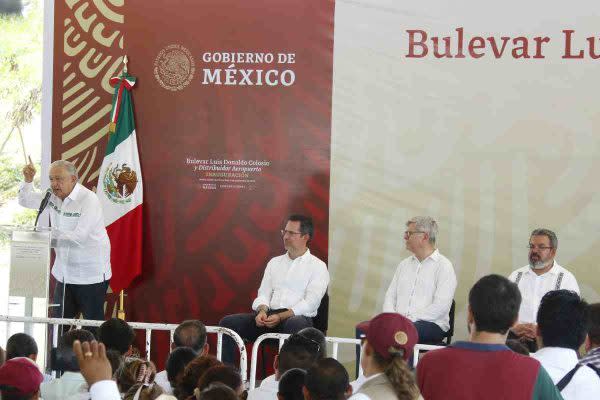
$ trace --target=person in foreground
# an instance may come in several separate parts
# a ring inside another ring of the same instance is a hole
[[[81,374],[72,350],[74,340],[83,341],[95,340],[92,333],[83,329],[74,329],[67,332],[60,337],[58,341],[58,346],[56,350],[56,364],[51,368],[64,371],[61,377],[44,383],[40,386],[41,396],[44,400],[75,400],[87,398],[88,388],[84,378]]]
[[[0,369],[0,398],[7,400],[35,400],[40,399],[40,385],[44,379],[36,364],[31,359],[24,357],[16,357],[5,362]]]
[[[280,378],[289,370],[296,368],[307,370],[316,362],[320,359],[320,355],[321,345],[311,339],[306,337],[300,333],[290,335],[284,342],[279,353],[275,358],[273,366],[276,373],[267,377],[262,381],[259,387],[249,392],[248,400],[277,400],[277,396]]]
[[[305,370],[298,368],[293,368],[284,373],[279,381],[278,387],[277,398],[279,400],[304,400],[303,389],[306,374]]]
[[[482,399],[491,400],[500,399],[523,400],[536,399],[553,400],[562,398],[547,372],[537,360],[512,351],[505,344],[509,329],[516,323],[522,297],[517,286],[506,278],[498,275],[489,275],[480,279],[470,290],[468,300],[468,314],[467,318],[470,340],[455,342],[446,348],[427,352],[417,364],[417,378],[419,387],[424,398],[428,400],[444,399],[477,400]]]
[[[361,366],[364,372],[365,379],[356,392],[362,396],[352,396],[353,399],[361,398],[365,395],[372,399],[391,400],[406,400],[421,399],[413,374],[406,363],[412,358],[414,346],[418,341],[417,331],[412,322],[398,313],[381,313],[368,322],[363,322],[357,328],[364,332],[365,341],[362,350]]]
[[[586,355],[580,360],[580,363],[594,368],[598,373],[600,370],[600,303],[595,303],[588,306],[589,315],[588,322],[588,333],[585,342]]]
[[[179,324],[174,333],[171,348],[172,353],[177,349],[186,348],[197,355],[206,355],[209,351],[209,345],[207,342],[207,334],[205,325],[200,320],[187,320]],[[170,354],[166,366],[170,365],[173,373],[169,377],[168,367],[164,370],[157,373],[155,381],[163,390],[167,394],[173,394],[173,386],[170,382],[175,382],[176,376],[185,367],[184,360],[191,361],[194,357],[190,358],[190,352],[189,351],[177,352],[172,358]]]
[[[349,376],[344,366],[339,362],[332,358],[325,358],[318,361],[307,371],[303,390],[304,400],[344,400],[352,394],[352,388],[349,383]]]
[[[77,340],[73,344],[73,349],[81,372],[88,385],[91,400],[120,400],[121,398],[116,382],[112,379],[112,369],[109,361],[106,355],[106,349],[104,345],[94,340],[90,342],[81,342]]]
[[[593,369],[578,362],[578,356],[577,352],[584,342],[586,336],[589,310],[587,304],[577,293],[567,290],[557,290],[549,292],[542,298],[537,316],[538,336],[538,344],[540,348],[532,357],[540,361],[560,391],[565,400],[583,400],[600,399],[600,378]]]

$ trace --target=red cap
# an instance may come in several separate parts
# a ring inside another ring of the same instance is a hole
[[[408,360],[412,357],[415,344],[418,342],[418,334],[416,329],[411,321],[398,313],[381,313],[369,321],[357,325],[357,328],[365,333],[366,339],[376,352],[385,359],[390,359],[396,351],[402,351],[404,360]]]
[[[7,361],[0,368],[0,387],[10,386],[15,389],[15,392],[22,395],[28,395],[37,392],[43,380],[43,376],[35,363],[30,359],[23,357],[17,357]]]

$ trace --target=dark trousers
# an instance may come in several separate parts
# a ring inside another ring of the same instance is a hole
[[[260,327],[256,326],[255,317],[254,313],[236,314],[226,316],[219,322],[219,326],[231,329],[240,335],[244,340],[253,341],[257,339],[260,335],[267,333],[281,333],[290,334],[295,333],[302,329],[313,326],[312,322],[312,318],[303,316],[294,316],[287,319],[277,326],[273,328]],[[229,336],[225,335],[223,337],[222,361],[225,363],[234,363],[237,346],[233,340]]]
[[[446,333],[436,324],[432,322],[428,321],[419,320],[413,323],[417,330],[419,337],[418,343],[425,344],[436,344],[440,343],[443,339]]]
[[[436,344],[441,342],[444,337],[446,333],[436,324],[430,321],[418,320],[413,323],[418,333],[419,338],[418,343],[425,344]],[[360,352],[361,350],[359,346],[357,346],[356,351],[356,376],[358,377],[359,366]],[[361,329],[356,328],[356,338],[360,338],[364,333]],[[412,363],[408,364],[412,366]]]
[[[55,318],[76,318],[81,312],[83,319],[94,320],[104,320],[104,306],[107,289],[110,281],[108,280],[93,284],[66,284],[66,288],[62,282],[57,282],[55,288],[53,296],[53,303],[61,306],[54,307],[51,315]],[[86,330],[90,330],[94,335],[98,329],[90,327],[85,327]],[[63,301],[63,289],[64,291],[64,304]]]

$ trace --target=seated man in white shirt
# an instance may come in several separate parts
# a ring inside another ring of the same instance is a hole
[[[313,223],[310,217],[299,215],[293,215],[288,218],[285,228],[281,232],[286,254],[271,259],[267,264],[257,297],[252,304],[253,313],[228,315],[221,320],[219,325],[233,330],[244,339],[252,341],[265,332],[294,333],[306,327],[312,326],[312,318],[316,316],[319,305],[329,283],[329,274],[325,263],[313,255],[307,247],[313,236]],[[234,362],[234,342],[228,336],[224,336],[222,357],[223,362],[230,363]]]
[[[522,298],[518,322],[510,331],[509,338],[516,338],[526,345],[531,352],[535,352],[537,348],[535,341],[537,332],[535,321],[541,298],[548,292],[552,290],[563,289],[572,290],[579,294],[579,288],[576,280],[572,273],[562,267],[555,261],[555,257],[558,245],[558,240],[555,233],[547,229],[539,228],[531,233],[528,247],[529,251],[529,264],[512,272],[508,279],[515,282],[519,288]]]
[[[92,333],[83,329],[75,329],[65,333],[60,337],[53,362],[52,369],[65,371],[60,378],[44,383],[40,386],[41,396],[45,400],[80,400],[89,399],[89,395],[88,386],[80,370],[75,354],[72,349],[74,342],[77,340],[81,342],[85,341],[89,342],[94,340]]]
[[[436,249],[436,237],[438,233],[438,224],[430,217],[424,216],[411,218],[406,224],[406,229],[404,237],[406,247],[413,255],[401,261],[397,268],[391,283],[386,293],[382,312],[396,312],[411,320],[418,331],[419,343],[439,343],[450,328],[449,321],[449,313],[457,284],[456,277],[452,263]]]
[[[589,311],[586,302],[580,298],[577,293],[567,290],[555,290],[546,294],[541,300],[537,316],[537,322],[538,342],[541,348],[532,356],[538,360],[546,370],[557,387],[565,400],[581,400],[600,399],[600,378],[592,368],[579,364],[577,351],[584,342],[587,332],[587,323]]]

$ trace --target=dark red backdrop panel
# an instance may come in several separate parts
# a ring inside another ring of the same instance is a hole
[[[288,213],[304,213],[313,216],[317,233],[310,250],[327,262],[328,233],[334,1],[315,0],[200,0],[160,1],[128,0],[118,9],[106,1],[108,12],[91,2],[81,11],[79,2],[57,2],[55,6],[55,30],[52,159],[69,158],[85,172],[83,183],[95,187],[94,174],[100,166],[107,138],[98,136],[110,117],[100,107],[110,103],[111,94],[102,88],[102,81],[112,75],[110,68],[119,56],[129,55],[129,73],[139,79],[132,93],[144,183],[144,272],[127,291],[128,320],[176,323],[193,317],[215,325],[224,314],[248,311],[268,259],[284,252],[279,234]],[[216,176],[207,171],[197,171],[195,160],[268,161],[260,170],[234,176]],[[224,63],[224,53],[273,54],[274,62],[249,62],[247,57]],[[88,88],[100,99],[86,110],[82,105],[65,107]],[[278,82],[272,86],[266,83],[266,72],[276,69]],[[295,63],[278,63],[279,54],[293,54]],[[104,38],[117,31],[114,42],[98,41],[98,30]],[[226,68],[236,70],[227,83]],[[72,49],[86,41],[77,55]],[[262,70],[262,85],[258,85],[258,70]],[[77,82],[84,82],[82,89],[73,89]],[[241,69],[249,78],[243,83]],[[65,81],[73,71],[76,79]],[[216,85],[216,72],[223,79]],[[155,354],[161,363],[163,355]],[[64,96],[71,89],[76,93]],[[88,71],[97,67],[94,75]]]

